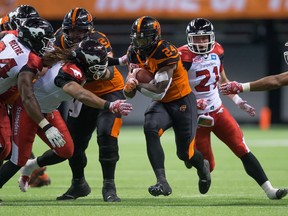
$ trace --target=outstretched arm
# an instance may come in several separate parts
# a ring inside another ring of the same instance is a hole
[[[114,113],[118,113],[122,115],[128,115],[132,109],[133,109],[131,104],[130,103],[126,103],[125,100],[117,100],[113,102],[107,101],[97,96],[93,93],[85,89],[80,85],[74,81],[70,81],[72,82],[69,82],[63,86],[63,90],[74,98],[86,105],[92,107],[99,109],[106,109]]]

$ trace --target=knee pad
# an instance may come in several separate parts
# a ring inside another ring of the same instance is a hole
[[[119,159],[119,153],[118,142],[117,138],[108,135],[104,135],[102,136],[98,136],[97,139],[99,147],[99,161],[101,162],[116,163]]]

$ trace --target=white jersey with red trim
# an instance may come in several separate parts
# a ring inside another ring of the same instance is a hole
[[[84,76],[79,68],[75,65],[70,63],[64,64],[59,62],[47,70],[47,72],[36,81],[33,86],[35,96],[39,104],[42,113],[49,113],[57,109],[61,102],[65,101],[69,101],[73,99],[73,97],[67,94],[62,88],[55,85],[55,79],[59,73],[66,74],[60,78],[64,81],[65,77],[70,81],[75,81],[80,84],[84,84]]]
[[[189,82],[192,89],[197,99],[206,99],[208,105],[205,110],[198,110],[198,114],[202,114],[210,112],[215,110],[220,107],[222,103],[221,99],[219,95],[218,86],[219,77],[224,66],[222,60],[224,54],[224,50],[220,44],[216,43],[214,49],[210,52],[204,55],[196,54],[190,51],[187,45],[185,45],[179,48],[180,53],[182,61],[191,63],[191,67],[188,71]]]
[[[26,64],[30,69],[30,71],[36,74],[42,70],[42,60],[38,56],[31,52],[31,50],[23,45],[19,42],[17,36],[11,33],[9,33],[4,36],[0,42],[0,95],[7,91],[11,87],[17,85],[17,79],[18,75],[21,71]]]

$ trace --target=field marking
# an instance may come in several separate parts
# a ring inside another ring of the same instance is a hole
[[[252,146],[267,147],[288,147],[288,139],[271,139],[267,140],[245,140],[247,145],[250,146],[254,145]]]

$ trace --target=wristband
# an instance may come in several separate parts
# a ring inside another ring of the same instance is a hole
[[[240,96],[236,94],[232,99],[235,104],[238,104],[242,102],[243,101],[241,97]]]
[[[53,126],[48,122],[49,121],[45,118],[43,118],[38,125],[40,126],[38,127],[40,127],[45,131],[46,131]]]
[[[120,66],[124,66],[125,64],[124,62],[123,64],[122,57],[120,57],[119,59],[118,57],[119,64]]]
[[[243,92],[249,92],[250,90],[250,83],[249,82],[247,83],[242,83]]]
[[[106,101],[104,105],[104,110],[109,110],[110,108],[110,106],[111,102],[107,101]]]

